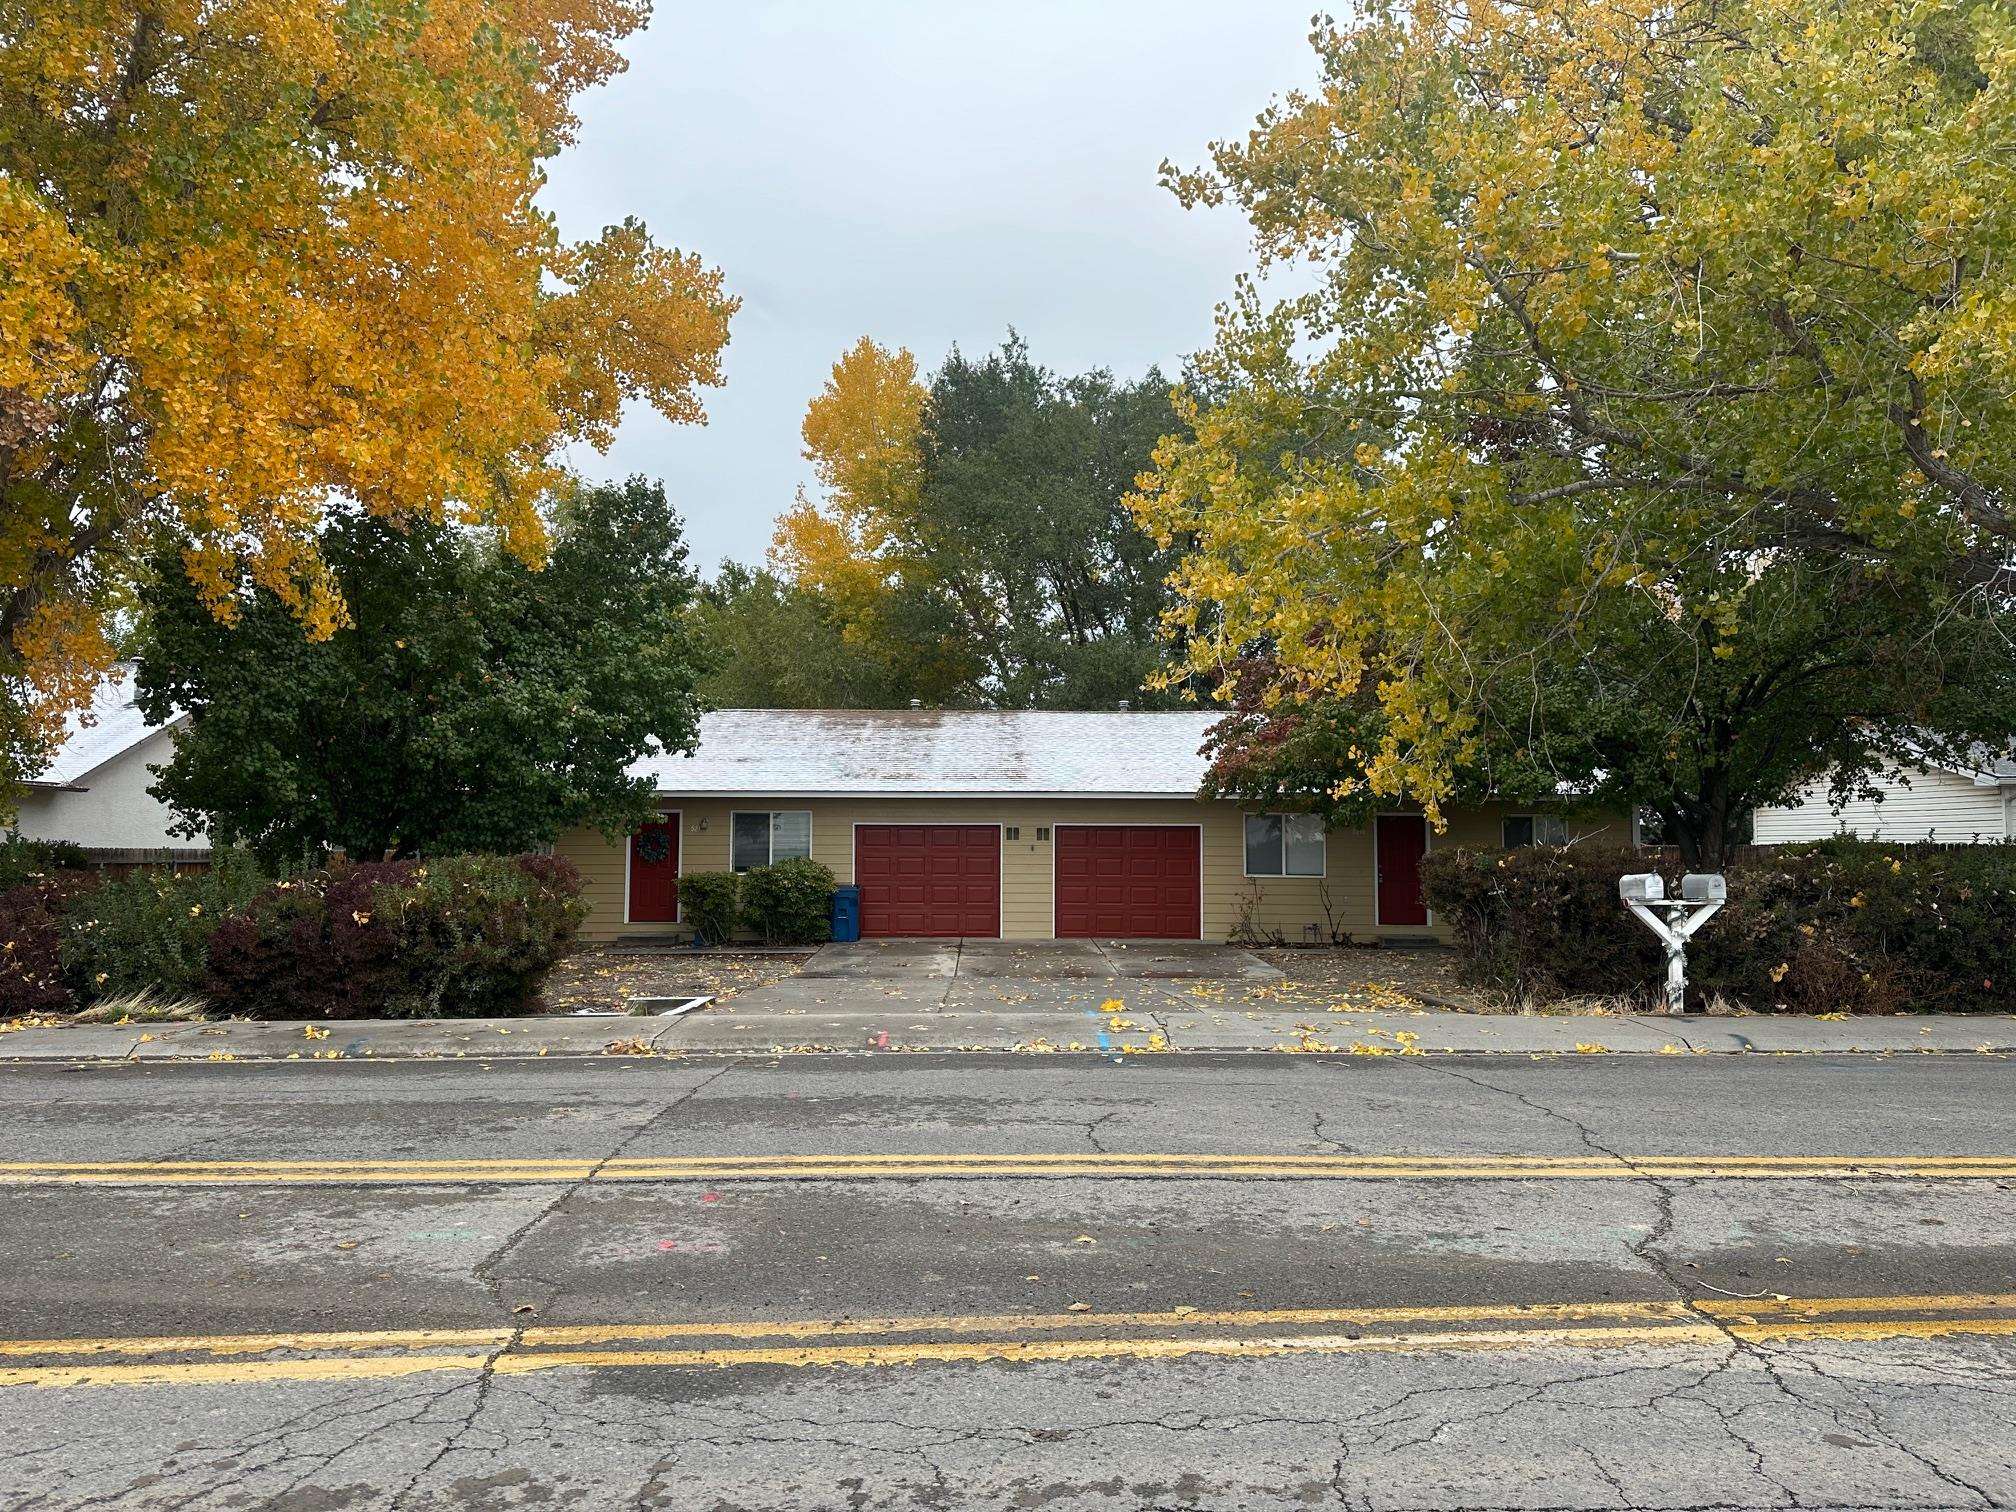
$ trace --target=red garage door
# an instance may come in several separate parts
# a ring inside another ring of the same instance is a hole
[[[1130,938],[1201,939],[1201,829],[1187,826],[1057,826],[1054,831],[1056,876],[1055,931],[1059,938]]]
[[[861,890],[861,929],[864,937],[940,936],[998,937],[1000,933],[1000,831],[994,826],[920,825],[858,825],[855,830],[855,879]]]

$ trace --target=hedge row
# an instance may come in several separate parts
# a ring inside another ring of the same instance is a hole
[[[225,856],[209,871],[176,875],[144,871],[114,881],[58,864],[25,873],[0,898],[0,1016],[68,1012],[102,998],[203,999],[216,1012],[254,1018],[331,1018],[477,1016],[521,1012],[532,1003],[546,974],[570,945],[587,911],[577,871],[563,859],[531,855],[515,857],[462,856],[371,864],[343,864],[274,882],[237,857]]]
[[[1788,847],[1728,868],[1730,901],[1689,945],[1689,980],[1695,995],[1718,995],[1757,1011],[1941,1012],[2007,1011],[2016,974],[2016,845],[1941,849],[1830,839],[1808,846]],[[1664,954],[1649,930],[1623,910],[1616,885],[1623,874],[1658,869],[1676,894],[1680,867],[1628,851],[1532,847],[1503,852],[1457,850],[1432,853],[1423,867],[1426,899],[1453,930],[1467,976],[1478,983],[1532,998],[1653,993],[1663,976]]]
[[[703,943],[724,944],[740,930],[747,930],[769,944],[801,944],[821,942],[830,935],[830,910],[837,879],[827,866],[806,858],[791,858],[739,874],[731,872],[694,872],[680,878],[681,914]]]

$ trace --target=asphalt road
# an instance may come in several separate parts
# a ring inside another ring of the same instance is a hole
[[[925,1057],[690,1063],[663,1060],[31,1066],[0,1069],[0,1508],[1988,1507],[2016,1505],[2016,1073],[2005,1057],[1575,1058]]]

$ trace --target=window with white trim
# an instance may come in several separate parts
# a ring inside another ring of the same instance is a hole
[[[1564,846],[1568,844],[1568,833],[1565,820],[1559,816],[1548,815],[1506,816],[1503,821],[1503,845],[1506,850],[1537,845],[1548,846]]]
[[[811,813],[802,811],[736,811],[731,814],[731,869],[738,873],[786,859],[810,857]]]
[[[1326,874],[1327,826],[1319,815],[1249,815],[1245,817],[1245,875],[1253,877],[1321,877]]]

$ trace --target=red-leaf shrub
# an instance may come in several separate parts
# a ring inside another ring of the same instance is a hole
[[[1851,840],[1831,840],[1773,851],[1730,869],[1731,904],[1704,928],[1699,948],[1690,948],[1690,969],[1705,991],[1718,991],[1757,1010],[1892,1012],[2007,1012],[2016,975],[2016,845],[1992,844],[1944,848],[1903,846]]]
[[[78,1006],[62,979],[61,947],[65,931],[65,913],[75,899],[92,889],[98,880],[94,873],[77,870],[57,870],[30,877],[0,894],[0,1018],[74,1011]]]
[[[502,1015],[526,1011],[545,976],[572,941],[587,910],[578,873],[569,862],[549,856],[458,856],[415,861],[340,865],[270,887],[211,934],[205,992],[220,1011],[255,1018],[445,1017]]]

